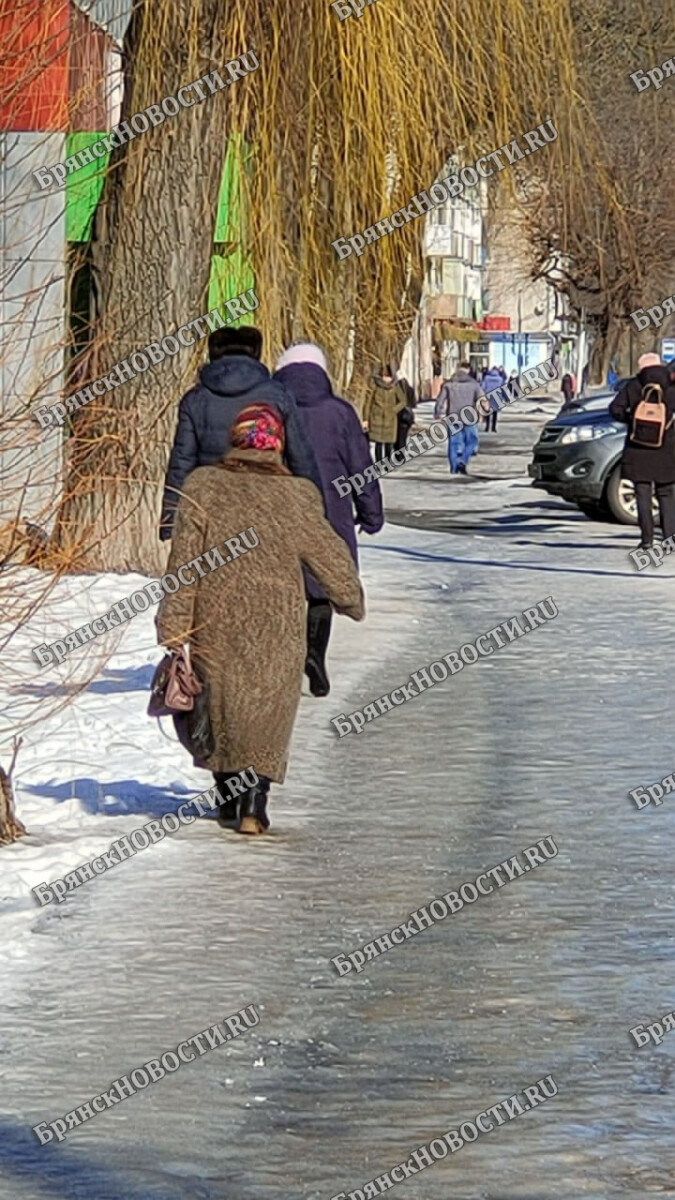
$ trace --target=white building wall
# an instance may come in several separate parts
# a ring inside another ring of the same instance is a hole
[[[32,174],[32,169],[64,160],[65,135],[26,132],[0,134],[0,525],[21,516],[45,525],[53,513],[61,484],[63,430],[42,430],[33,415],[36,408],[62,398],[64,379],[65,250],[65,191],[45,195]]]
[[[490,315],[510,316],[512,330],[520,330],[531,333],[549,331],[554,323],[556,309],[553,289],[543,280],[532,281],[529,248],[517,213],[511,210],[497,209],[490,213],[487,224],[487,241],[489,254],[485,274],[486,305]]]
[[[52,194],[42,192],[31,170],[61,162],[65,157],[64,133],[14,132],[0,135],[0,526],[19,517],[50,527],[62,484],[64,435],[60,428],[42,430],[32,414],[40,406],[62,399],[64,386],[64,357],[66,330],[66,253],[65,190]],[[132,0],[76,0],[80,8],[120,43],[132,13]],[[119,55],[111,54],[107,71],[107,97],[110,127],[118,122],[122,97],[122,78]]]

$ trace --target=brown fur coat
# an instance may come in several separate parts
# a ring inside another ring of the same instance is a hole
[[[270,451],[232,450],[223,464],[195,469],[184,484],[167,571],[173,573],[196,556],[217,546],[225,559],[229,552],[223,541],[248,530],[247,542],[259,539],[258,546],[162,599],[156,620],[161,644],[190,641],[194,656],[209,676],[210,714],[217,747],[205,765],[214,772],[240,771],[251,765],[260,774],[282,783],[287,769],[289,745],[301,693],[306,644],[306,609],[301,565],[305,563],[337,609],[356,620],[364,618],[363,592],[348,548],[324,518],[321,497],[312,482],[290,474]]]

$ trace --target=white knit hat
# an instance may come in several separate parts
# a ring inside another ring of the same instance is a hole
[[[317,365],[327,373],[328,369],[326,357],[321,349],[313,343],[302,343],[291,346],[283,352],[276,365],[277,372],[287,366],[295,364],[310,364]]]
[[[639,371],[649,367],[662,365],[662,358],[656,353],[652,352],[648,352],[639,357],[637,366]]]

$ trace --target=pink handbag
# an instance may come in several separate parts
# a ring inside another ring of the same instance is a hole
[[[195,699],[202,691],[202,685],[196,676],[191,665],[189,647],[186,643],[181,649],[170,651],[165,655],[155,671],[151,685],[151,695],[147,711],[149,716],[158,717],[190,712],[194,709]]]

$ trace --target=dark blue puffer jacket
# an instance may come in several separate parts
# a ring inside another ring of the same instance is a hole
[[[215,464],[222,459],[229,447],[229,432],[240,411],[251,403],[266,403],[274,405],[284,417],[286,437],[285,462],[292,473],[309,479],[322,492],[322,479],[313,449],[298,413],[295,400],[281,384],[271,379],[268,369],[259,361],[247,355],[226,355],[200,369],[200,384],[186,393],[180,402],[177,427],[166,475],[160,527],[160,540],[171,538],[172,526],[182,487],[188,475],[198,467]]]
[[[334,395],[328,377],[320,366],[309,363],[287,365],[272,377],[289,390],[296,400],[299,412],[315,451],[321,474],[327,518],[333,528],[346,542],[358,566],[355,520],[365,533],[375,534],[382,528],[384,521],[381,490],[378,480],[367,483],[360,495],[351,492],[345,496],[340,495],[332,480],[364,472],[372,465],[368,443],[356,411],[349,402]],[[320,598],[323,594],[309,573],[305,572],[306,587],[309,597]]]

